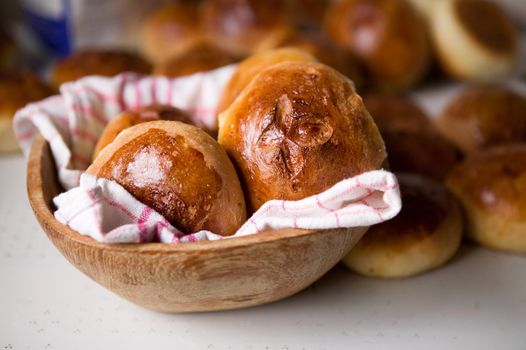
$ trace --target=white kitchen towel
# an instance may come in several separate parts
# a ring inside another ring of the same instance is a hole
[[[15,133],[24,152],[27,156],[33,139],[39,132],[49,142],[61,184],[67,191],[53,199],[57,208],[55,215],[56,219],[82,234],[102,242],[148,242],[155,241],[175,243],[219,239],[223,237],[207,231],[182,233],[157,212],[141,203],[116,182],[98,178],[82,172],[89,166],[92,152],[99,136],[107,122],[124,110],[157,103],[175,106],[190,112],[195,123],[216,130],[215,108],[222,90],[236,66],[228,66],[213,71],[174,79],[125,73],[113,78],[88,77],[61,86],[61,94],[27,106],[16,114],[14,122]],[[289,227],[305,229],[323,229],[370,226],[392,218],[399,212],[401,205],[398,184],[395,175],[379,169],[342,181],[320,194],[297,201],[272,200],[263,205],[232,237]]]

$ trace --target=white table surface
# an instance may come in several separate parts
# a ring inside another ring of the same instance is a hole
[[[526,349],[526,256],[509,255],[466,244],[452,261],[441,269],[410,279],[390,281],[360,277],[338,266],[313,285],[297,295],[276,303],[243,310],[196,314],[163,314],[142,309],[114,295],[90,280],[68,263],[53,246],[38,225],[28,204],[25,187],[25,160],[20,156],[2,156],[0,163],[0,349],[148,349],[152,348],[197,349],[476,349]],[[425,90],[417,96],[417,100],[428,109],[436,112],[451,95],[451,89]]]

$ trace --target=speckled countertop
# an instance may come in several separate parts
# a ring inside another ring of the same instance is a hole
[[[25,191],[25,162],[22,156],[1,156],[0,164],[0,349],[139,349],[162,348],[193,349],[356,349],[526,349],[526,257],[501,254],[466,244],[452,262],[438,270],[412,279],[393,281],[362,278],[338,266],[312,286],[295,296],[274,304],[243,310],[213,313],[169,315],[144,310],[110,293],[73,268],[56,250],[39,227],[30,209]],[[449,88],[439,93],[424,91],[416,97],[428,110],[436,110],[450,93]]]

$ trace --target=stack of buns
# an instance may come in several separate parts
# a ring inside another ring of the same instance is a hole
[[[447,185],[463,203],[467,224],[466,233],[473,240],[488,247],[517,253],[526,253],[526,218],[523,213],[526,178],[526,97],[506,87],[494,85],[470,86],[450,102],[444,110],[437,123],[441,132],[454,143],[467,157],[452,169],[446,180]]]
[[[318,62],[310,55],[296,49],[279,49],[250,57],[239,66],[224,94],[234,96],[221,115],[218,141],[192,123],[192,119],[182,111],[166,106],[148,106],[138,110],[125,111],[111,121],[103,132],[93,156],[93,162],[86,172],[96,176],[113,180],[120,184],[139,200],[159,212],[171,223],[186,234],[205,229],[223,235],[231,235],[266,201],[273,199],[297,200],[326,190],[341,180],[367,171],[381,168],[386,160],[384,144],[380,133],[349,79],[332,68]]]
[[[425,112],[407,97],[398,95],[369,94],[364,97],[365,105],[377,124],[384,139],[390,168],[397,174],[400,184],[402,203],[402,210],[395,218],[370,228],[363,238],[344,259],[343,263],[352,270],[363,275],[386,278],[395,278],[408,277],[428,271],[444,264],[451,259],[459,248],[463,231],[463,219],[459,203],[442,182],[460,158],[456,148],[441,135]]]

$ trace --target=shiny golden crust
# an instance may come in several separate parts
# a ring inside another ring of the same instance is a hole
[[[171,57],[165,61],[156,66],[153,73],[157,75],[161,75],[171,77],[176,77],[193,74],[194,73],[207,71],[221,67],[238,61],[238,57],[235,56],[220,48],[216,45],[204,41],[194,45],[182,53]]]
[[[86,171],[96,176],[114,180],[120,184],[139,200],[159,212],[176,227],[188,233],[206,229],[221,235],[231,235],[247,220],[244,200],[238,177],[227,155],[215,140],[199,128],[184,123],[171,121],[153,121],[136,125],[123,131],[111,144],[104,148],[93,164]]]
[[[35,102],[49,96],[53,93],[52,89],[39,80],[35,74],[29,71],[23,71],[15,73],[0,72],[0,152],[13,152],[18,150],[19,148],[13,132],[12,123],[13,118],[17,110],[23,107],[30,102]]]
[[[278,46],[281,47],[294,47],[305,51],[312,55],[320,62],[332,67],[344,75],[351,79],[357,88],[361,87],[364,82],[364,77],[363,68],[356,58],[350,52],[335,45],[324,35],[320,32],[316,31],[306,31],[302,32],[296,31],[291,31],[287,36],[283,37]]]
[[[514,252],[526,253],[526,144],[520,144],[512,145],[500,146],[479,152],[467,158],[453,169],[447,179],[447,185],[457,196],[461,201],[465,210],[467,221],[467,235],[479,243],[492,248]]]
[[[143,55],[155,64],[159,64],[172,57],[181,54],[196,43],[202,40],[203,36],[201,32],[199,14],[198,8],[197,4],[190,2],[182,2],[178,3],[172,3],[158,9],[148,16],[141,26],[139,34],[139,49]]]
[[[123,72],[129,71],[138,73],[147,74],[151,71],[151,66],[138,55],[124,51],[92,49],[94,50],[86,50],[78,51],[67,57],[55,65],[51,73],[51,84],[58,89],[60,85],[66,82],[73,81],[89,75],[113,76]]]
[[[156,120],[164,120],[179,121],[190,124],[193,124],[189,115],[184,111],[171,106],[161,105],[151,105],[132,110],[125,111],[113,119],[108,123],[100,136],[93,153],[92,159],[95,159],[103,148],[112,142],[118,135],[123,130],[140,123]]]
[[[430,17],[431,31],[437,54],[442,67],[451,76],[460,79],[480,81],[490,81],[508,74],[512,71],[518,52],[518,36],[511,20],[500,6],[493,1],[483,0],[442,0],[434,2]]]
[[[492,146],[502,144],[526,141],[526,98],[510,90],[496,86],[473,86],[456,97],[444,110],[437,122],[437,126],[441,133],[459,148],[464,154],[470,154],[478,150]]]
[[[291,24],[287,2],[280,0],[204,0],[201,6],[201,20],[207,38],[228,51],[242,56],[251,54],[259,51],[276,47],[276,42],[290,30]]]
[[[223,91],[219,101],[217,111],[220,113],[226,110],[241,92],[259,72],[268,67],[275,64],[292,61],[309,62],[313,62],[317,60],[310,54],[302,50],[295,48],[282,48],[278,49],[265,51],[250,56],[241,62]]]
[[[354,89],[350,80],[326,65],[310,62],[287,62],[269,67],[257,75],[221,117],[222,121],[219,131],[219,142],[227,151],[237,166],[245,192],[250,210],[255,211],[265,202],[272,199],[297,200],[324,191],[339,181],[366,171],[380,168],[386,157],[384,144],[377,128]]]
[[[418,106],[410,100],[402,96],[388,95],[370,95],[364,96],[364,104],[372,116],[379,128],[386,146],[390,168],[396,172],[410,172],[428,176],[437,180],[443,180],[449,171],[459,160],[459,153],[452,144],[440,135],[435,129],[432,122]]]
[[[365,235],[344,259],[343,263],[352,270],[367,276],[390,278],[409,277],[432,269],[442,265],[452,257],[459,248],[462,236],[463,222],[460,207],[455,199],[444,186],[438,183],[416,175],[401,174],[399,178],[402,198],[402,210],[395,218],[371,227]]]
[[[339,44],[348,49],[364,61],[365,65],[371,76],[380,88],[391,90],[406,89],[419,82],[426,72],[430,61],[430,46],[426,31],[426,27],[419,13],[409,4],[405,1],[395,0],[343,0],[333,3],[327,10],[324,21],[324,28],[328,35]]]

